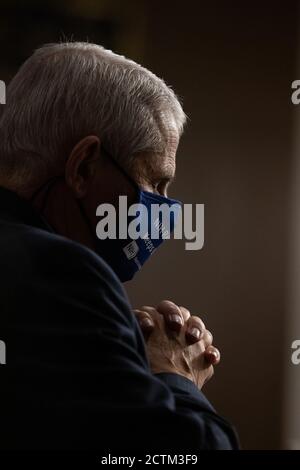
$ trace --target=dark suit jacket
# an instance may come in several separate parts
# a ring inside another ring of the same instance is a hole
[[[217,414],[204,396],[190,380],[175,374],[151,374],[146,355],[143,337],[120,282],[105,262],[90,250],[54,233],[26,202],[10,191],[0,187],[0,339],[6,343],[7,363],[0,366],[0,448],[25,449],[130,449],[134,450],[229,449],[237,447],[236,437],[230,425]]]

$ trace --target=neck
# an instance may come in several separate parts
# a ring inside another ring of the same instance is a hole
[[[41,189],[32,193],[29,198],[37,211],[41,214],[56,233],[86,246],[93,250],[95,246],[95,242],[91,228],[80,201],[75,198],[67,187],[63,179],[56,178],[52,180]]]

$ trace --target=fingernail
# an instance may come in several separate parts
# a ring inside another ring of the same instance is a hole
[[[170,320],[170,321],[177,324],[182,325],[183,323],[181,316],[176,314],[173,314],[169,316]]]
[[[140,321],[141,328],[142,327],[147,328],[151,328],[153,327],[153,323],[150,319],[146,318],[145,318]]]
[[[210,352],[208,355],[209,360],[212,364],[213,363],[217,361],[219,357],[217,353],[215,352]]]
[[[193,327],[189,329],[188,328],[188,333],[192,336],[198,339],[200,339],[201,333],[201,332],[198,328],[194,327]]]

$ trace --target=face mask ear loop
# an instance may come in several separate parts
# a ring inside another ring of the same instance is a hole
[[[102,146],[101,148],[103,152],[109,159],[113,164],[123,175],[135,188],[137,192],[141,191],[138,185],[134,180],[124,169],[114,157]]]

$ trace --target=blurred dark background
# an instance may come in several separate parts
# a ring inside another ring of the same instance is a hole
[[[8,82],[23,61],[42,43],[69,39],[95,42],[133,59],[150,69],[173,87],[182,100],[189,122],[178,152],[177,180],[171,194],[188,203],[205,203],[205,247],[200,251],[185,251],[182,241],[170,241],[149,262],[134,282],[127,287],[133,306],[156,304],[165,297],[185,306],[204,319],[222,353],[222,362],[216,371],[214,379],[206,387],[206,393],[217,409],[235,424],[239,432],[243,449],[278,449],[300,445],[299,427],[294,423],[291,430],[289,422],[297,411],[297,403],[291,402],[288,387],[294,388],[293,380],[286,379],[290,365],[289,301],[291,190],[295,155],[294,122],[295,110],[290,100],[292,80],[297,79],[298,47],[298,1],[229,1],[224,2],[136,0],[13,1],[0,1],[0,40],[1,46],[0,79]],[[300,329],[294,326],[294,337],[300,337]]]

